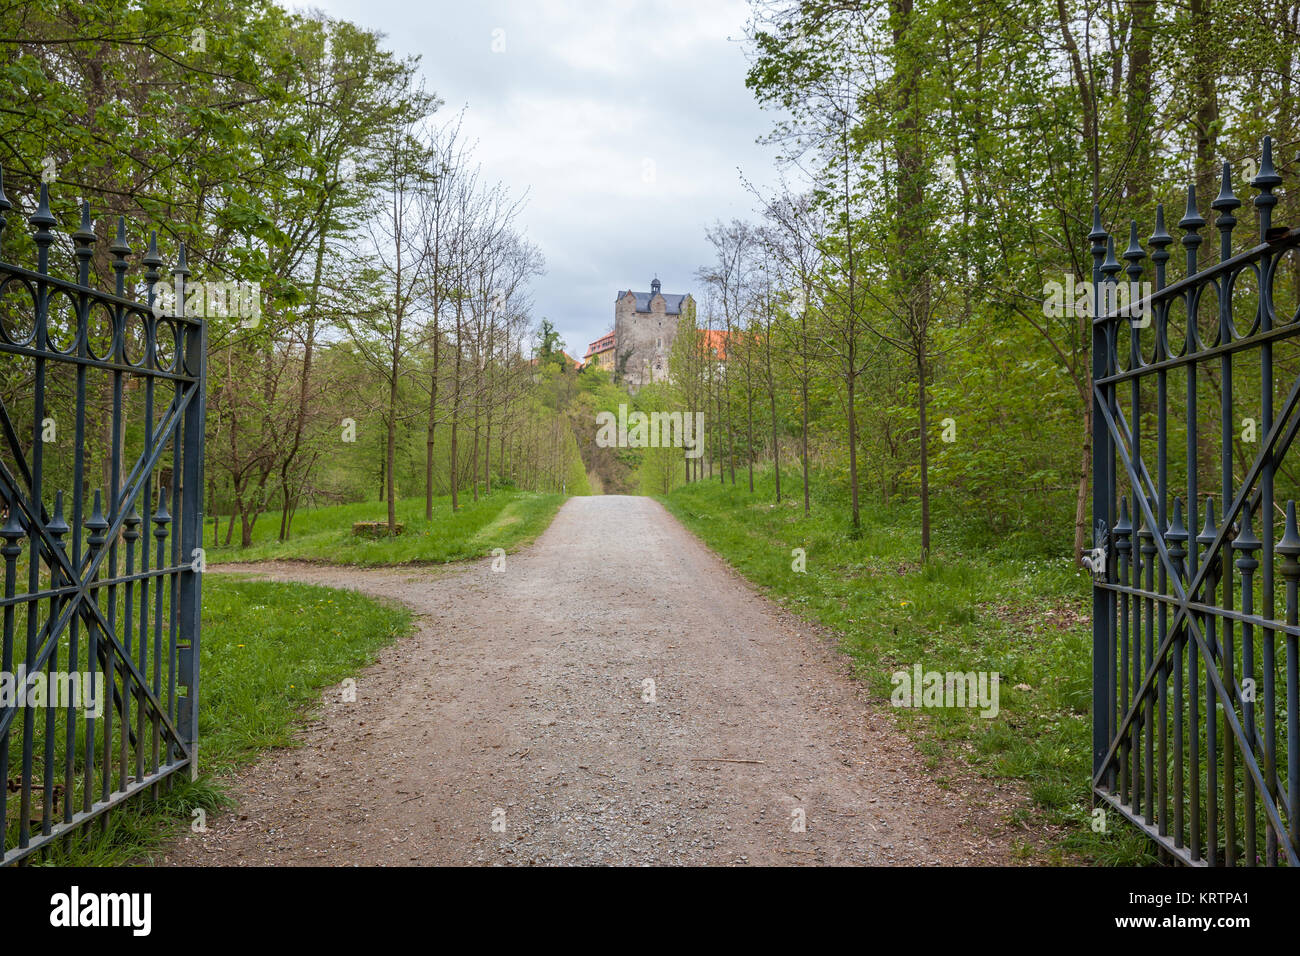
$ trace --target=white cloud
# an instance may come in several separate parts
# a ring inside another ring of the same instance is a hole
[[[611,324],[615,292],[630,283],[640,290],[658,272],[667,292],[693,291],[695,269],[709,255],[702,232],[713,219],[750,216],[755,203],[738,179],[737,166],[761,183],[770,180],[771,153],[754,143],[771,125],[743,85],[746,64],[740,42],[749,8],[744,0],[500,0],[470,4],[448,0],[418,4],[400,0],[316,0],[323,12],[384,32],[399,54],[420,54],[425,78],[453,110],[466,103],[465,133],[480,144],[476,154],[488,176],[530,196],[522,223],[548,259],[548,274],[534,286],[535,317],[549,316],[578,355]],[[493,36],[504,40],[504,52],[492,53]],[[647,160],[653,163],[653,181],[646,182]]]

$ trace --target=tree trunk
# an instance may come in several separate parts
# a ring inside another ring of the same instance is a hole
[[[460,404],[461,350],[461,305],[457,303],[455,355],[451,417],[450,448],[450,471],[452,512],[457,511],[459,507],[458,492],[459,477],[458,472],[458,432]]]
[[[394,534],[396,530],[395,501],[395,482],[394,478],[398,401],[398,382],[395,364],[393,374],[390,380],[389,401],[389,409],[385,460],[387,473],[387,518],[389,534]]]
[[[775,496],[778,504],[781,500],[779,445],[779,432],[777,418],[775,391],[769,382],[769,399],[772,424],[772,440],[775,486]]]
[[[856,375],[851,369],[847,379],[847,421],[849,448],[851,494],[852,524],[854,529],[860,528],[859,493],[859,486],[856,449],[857,443],[857,428],[855,404]]]
[[[1198,106],[1195,114],[1196,146],[1196,177],[1199,202],[1204,203],[1216,195],[1215,182],[1218,163],[1216,132],[1219,119],[1216,91],[1216,75],[1212,61],[1211,46],[1216,40],[1212,27],[1212,0],[1190,0],[1191,31],[1193,44],[1193,78]]]
[[[930,507],[928,473],[928,419],[927,396],[927,372],[923,350],[917,355],[919,420],[920,430],[920,486],[921,508],[921,563],[928,563],[930,551]]]
[[[1083,556],[1085,549],[1090,549],[1091,545],[1088,534],[1089,491],[1091,475],[1093,403],[1089,400],[1085,407],[1083,435],[1076,500],[1074,546],[1074,558],[1076,566],[1083,567]]]
[[[802,424],[801,431],[801,449],[804,508],[806,516],[810,514],[810,493],[808,443],[809,403],[808,395],[810,372],[808,359],[809,352],[806,308],[801,315],[802,346],[801,405]],[[805,303],[811,290],[805,285]]]
[[[435,318],[433,349],[433,368],[430,375],[430,393],[429,416],[427,434],[425,473],[425,521],[432,521],[434,456],[439,358],[439,332]]]

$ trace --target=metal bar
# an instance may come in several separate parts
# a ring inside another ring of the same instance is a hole
[[[1094,586],[1093,593],[1093,726],[1092,741],[1094,774],[1100,773],[1110,729],[1107,718],[1111,704],[1106,698],[1105,681],[1107,652],[1113,619],[1110,613],[1110,597]],[[1109,431],[1104,427],[1102,409],[1107,399],[1098,389],[1094,389],[1092,399],[1093,515],[1099,517],[1108,515],[1114,490],[1107,484],[1108,471],[1105,462],[1113,455]],[[1113,243],[1101,228],[1100,211],[1094,206],[1094,226],[1090,238],[1092,242],[1094,313],[1100,309],[1100,283],[1102,264],[1108,242],[1113,253]],[[1105,377],[1110,370],[1105,327],[1094,324],[1092,331],[1092,375],[1094,380]]]
[[[1161,360],[1112,374],[1094,383],[1098,385],[1116,384],[1143,377],[1158,371],[1171,371],[1193,364],[1256,349],[1264,342],[1271,343],[1300,335],[1300,330],[1294,322],[1282,326],[1236,338],[1229,342],[1217,344],[1194,352],[1188,351],[1179,356]]]
[[[1300,403],[1300,378],[1298,378],[1284,404],[1281,418],[1265,436],[1262,449],[1249,470],[1239,492],[1225,510],[1224,523],[1209,547],[1209,554],[1219,554],[1234,520],[1245,503],[1246,491],[1258,478],[1264,457],[1271,453],[1279,437],[1281,423],[1287,421]],[[1172,634],[1177,634],[1180,626],[1189,627],[1203,640],[1196,622],[1190,619],[1187,595],[1195,595],[1204,582],[1211,565],[1207,561],[1185,589],[1179,581],[1173,582],[1179,606],[1174,618]],[[1124,463],[1130,483],[1136,488],[1142,483],[1132,460],[1126,452],[1122,441],[1116,441],[1115,446]],[[1117,435],[1127,437],[1114,417],[1102,406],[1107,418],[1107,426]],[[1153,680],[1154,672],[1149,667],[1136,697],[1142,698]],[[1153,540],[1164,563],[1170,561],[1162,537],[1157,534]],[[1144,521],[1154,524],[1154,514],[1149,502],[1142,501]],[[1115,745],[1113,741],[1104,760],[1108,762],[1113,756]],[[1125,718],[1125,724],[1134,717],[1131,711]],[[1161,646],[1160,653],[1164,653],[1167,648]]]
[[[80,828],[106,811],[136,797],[171,775],[188,767],[189,759],[182,759],[168,765],[131,785],[128,790],[114,792],[108,799],[95,802],[89,811],[79,811],[67,820],[52,827],[48,835],[44,834],[30,841],[27,846],[13,849],[0,856],[0,866],[7,866],[19,861],[54,841]]]
[[[107,626],[101,610],[94,602],[85,601],[85,596],[91,586],[91,575],[98,569],[99,557],[90,556],[82,566],[83,570],[73,599],[69,607],[64,609],[57,621],[47,623],[42,629],[42,635],[60,633],[74,614],[91,612],[98,627]],[[151,469],[161,452],[161,444],[155,444],[146,461],[139,463],[133,473],[147,467]],[[15,713],[15,708],[9,708],[0,713],[0,734],[6,733]],[[128,482],[128,490],[124,494],[124,505],[132,504],[142,489],[133,482]],[[50,641],[43,641],[43,649],[37,656],[37,666],[43,667],[50,651]],[[178,419],[178,410],[172,408],[166,421],[168,429],[175,429]],[[117,534],[123,517],[119,516],[118,520],[108,530],[108,534]],[[145,682],[138,671],[131,676],[143,686]],[[175,733],[174,725],[164,714],[163,718],[170,730]],[[160,712],[163,708],[155,700],[150,699],[151,705]],[[27,508],[27,502],[20,500],[19,504]],[[38,526],[39,530],[44,537],[44,528]],[[148,688],[144,685],[144,693],[149,694]],[[191,399],[187,393],[186,404]]]
[[[1196,288],[1216,279],[1223,274],[1237,272],[1243,266],[1266,257],[1279,257],[1289,249],[1300,244],[1300,226],[1271,241],[1261,242],[1250,248],[1202,269],[1198,269],[1194,251],[1183,278],[1130,305],[1129,311],[1153,311],[1161,303],[1169,302],[1191,289]],[[1093,323],[1104,323],[1127,317],[1118,313],[1107,313],[1097,312]],[[1189,190],[1194,202],[1195,190]]]
[[[189,570],[179,575],[179,589],[174,610],[181,627],[182,654],[179,680],[186,693],[177,712],[177,721],[190,757],[191,778],[198,778],[198,702],[200,670],[204,505],[204,427],[206,411],[206,389],[199,388],[197,397],[187,406],[184,424],[182,460],[181,555],[191,562]],[[183,334],[178,330],[178,367],[188,369],[201,382],[206,382],[207,323],[200,318],[184,328]],[[182,245],[175,275],[177,288],[184,289],[189,274]]]
[[[1245,739],[1231,705],[1231,701],[1213,662],[1214,652],[1206,642],[1200,626],[1190,614],[1186,601],[1187,595],[1195,592],[1203,582],[1210,566],[1207,561],[1186,590],[1175,578],[1173,586],[1180,603],[1174,619],[1174,628],[1166,642],[1156,653],[1163,656],[1179,626],[1186,627],[1201,648],[1207,675],[1207,691],[1210,695],[1208,713],[1214,713],[1216,696],[1228,704],[1226,715],[1230,731],[1240,743]],[[1257,477],[1262,460],[1258,456],[1245,481],[1227,511],[1224,527],[1218,531],[1209,553],[1218,553],[1232,519],[1244,504],[1247,489]],[[1300,401],[1300,381],[1298,379],[1286,401],[1282,418],[1266,436],[1260,455],[1270,454],[1279,437],[1281,422],[1286,420]],[[1115,447],[1125,467],[1129,481],[1135,486],[1139,484],[1138,473],[1122,442],[1116,442]],[[1149,667],[1134,699],[1149,702],[1149,691],[1156,674],[1156,667]],[[1275,800],[1264,800],[1264,810],[1270,824],[1278,833],[1283,831]],[[1246,769],[1255,776],[1258,785],[1263,786],[1263,776],[1252,754],[1245,752]],[[1168,562],[1169,558],[1161,535],[1153,535],[1151,540],[1159,551],[1162,561]],[[1134,721],[1137,705],[1127,713],[1117,733],[1122,733]],[[1146,522],[1155,524],[1151,503],[1143,501],[1143,512]],[[1118,746],[1116,737],[1110,745],[1102,765],[1110,764]],[[1107,425],[1116,435],[1120,433],[1115,417],[1103,406],[1108,418]],[[1100,788],[1100,774],[1094,773],[1094,791]],[[1288,859],[1295,860],[1296,848],[1287,847]],[[1211,863],[1215,862],[1214,853],[1215,843],[1210,839]],[[1215,723],[1207,720],[1207,728]]]
[[[44,185],[36,213],[30,217],[38,254],[35,272],[0,262],[0,293],[11,283],[27,288],[34,304],[32,338],[16,343],[0,327],[0,353],[31,360],[35,373],[29,446],[0,402],[0,432],[13,453],[17,474],[0,461],[0,492],[9,506],[0,535],[5,574],[0,665],[9,670],[20,655],[26,674],[51,680],[59,670],[65,639],[69,671],[85,670],[93,684],[102,675],[107,698],[47,707],[43,718],[40,833],[33,834],[36,710],[24,707],[17,835],[9,831],[8,786],[0,786],[0,864],[12,863],[96,818],[106,825],[110,808],[192,765],[197,738],[192,689],[197,689],[198,603],[197,572],[181,558],[184,528],[201,528],[202,459],[206,338],[203,322],[183,315],[183,306],[166,323],[176,330],[177,353],[166,369],[158,367],[158,318],[153,315],[160,260],[154,237],[144,258],[148,294],[145,306],[124,297],[128,248],[122,218],[112,246],[115,294],[91,289],[89,273],[95,235],[88,205],[83,203],[81,228],[72,234],[78,274],[75,282],[49,276],[49,250],[56,237]],[[63,519],[63,490],[57,491],[53,518],[45,507],[42,436],[50,362],[72,370],[75,379],[71,527]],[[98,489],[92,514],[87,519],[88,376],[94,370],[110,376],[112,434],[106,444],[106,508]],[[123,475],[126,379],[144,378],[146,442],[128,475]],[[0,708],[0,781],[7,780],[19,706]],[[152,503],[153,477],[164,456],[170,456],[173,517]],[[71,344],[64,349],[51,341],[54,296],[68,297]],[[144,353],[132,362],[125,335],[128,318],[143,319]],[[104,310],[111,324],[109,344],[89,342],[91,310]],[[172,383],[171,400],[155,423],[153,397],[157,380]],[[140,546],[138,498],[157,541],[155,568],[147,540]],[[63,779],[62,822],[54,821],[55,767]],[[18,593],[19,558],[27,554],[25,593]],[[145,758],[144,721],[151,725],[150,758]],[[19,650],[19,609],[24,613],[25,641]],[[93,703],[102,710],[76,714],[79,703]],[[119,574],[118,550],[125,546],[126,569]],[[132,748],[138,765],[134,778],[128,772]],[[0,194],[0,231],[8,204]],[[188,600],[192,614],[183,620],[179,609]],[[154,650],[150,661],[147,636],[152,625]],[[155,605],[151,616],[148,599],[151,581]],[[49,568],[48,585],[42,586],[42,568]],[[185,687],[184,715],[177,687]],[[86,647],[83,665],[81,633],[84,626]],[[125,604],[119,616],[119,587]],[[71,550],[63,539],[71,531]]]

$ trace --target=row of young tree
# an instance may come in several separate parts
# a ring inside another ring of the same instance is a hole
[[[207,511],[230,520],[218,540],[251,542],[255,522],[269,510],[281,512],[278,535],[286,538],[299,506],[381,495],[392,527],[399,496],[423,493],[427,519],[439,495],[479,497],[501,478],[539,489],[562,486],[566,465],[550,463],[554,414],[537,395],[536,370],[525,357],[530,329],[528,285],[545,263],[520,229],[521,198],[485,178],[461,129],[461,114],[445,119],[443,105],[419,80],[418,60],[398,58],[371,31],[317,14],[290,13],[268,0],[218,0],[200,5],[178,0],[125,5],[39,1],[0,8],[0,29],[9,68],[0,72],[0,101],[25,107],[0,111],[0,168],[17,211],[31,213],[40,183],[48,183],[55,217],[75,224],[78,198],[89,201],[96,221],[92,282],[112,288],[111,240],[118,216],[126,216],[133,259],[143,250],[142,223],[158,231],[163,254],[185,244],[194,282],[232,282],[256,296],[256,316],[219,310],[209,317]],[[106,386],[85,405],[89,433],[105,440],[86,442],[87,465],[110,485],[111,400]],[[6,261],[29,262],[31,235],[11,225],[2,242]],[[13,362],[3,380],[6,399],[29,393],[31,370]],[[71,243],[64,238],[52,250],[52,271],[73,274]],[[50,405],[73,400],[55,387]],[[129,291],[145,292],[134,271]]]
[[[1244,202],[1234,252],[1258,242],[1248,182],[1258,171],[1262,138],[1274,137],[1276,166],[1287,183],[1296,174],[1300,119],[1294,100],[1300,3],[1206,0],[1177,4],[1154,0],[1041,0],[1009,5],[991,2],[752,0],[748,84],[759,101],[779,114],[769,139],[779,152],[780,187],[755,194],[759,221],[719,224],[708,233],[716,260],[702,271],[704,327],[721,331],[728,360],[723,367],[707,361],[720,338],[687,335],[675,362],[684,400],[711,408],[710,455],[733,482],[734,463],[798,456],[807,508],[809,460],[843,482],[856,528],[864,489],[918,504],[921,554],[931,551],[931,498],[954,520],[975,521],[983,534],[1028,534],[1063,550],[1062,529],[1072,528],[1075,555],[1089,545],[1091,452],[1090,316],[1079,310],[1053,308],[1044,296],[1051,283],[1092,280],[1089,234],[1094,203],[1123,251],[1133,218],[1142,237],[1154,231],[1156,203],[1164,203],[1171,230],[1184,214],[1191,185],[1196,208],[1210,223],[1225,167]],[[1295,312],[1300,263],[1289,260],[1273,291],[1279,314]],[[1300,219],[1300,193],[1283,188],[1274,223]],[[1212,368],[1197,387],[1217,388]],[[1219,466],[1206,460],[1207,488]],[[1183,274],[1175,255],[1169,281]]]

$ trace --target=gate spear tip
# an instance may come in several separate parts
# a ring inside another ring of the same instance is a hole
[[[1205,219],[1198,213],[1196,187],[1194,183],[1188,185],[1186,206],[1184,215],[1178,226],[1186,231],[1194,231],[1205,225]]]
[[[1262,147],[1262,158],[1258,173],[1250,183],[1254,188],[1267,190],[1282,183],[1282,178],[1277,172],[1274,166],[1272,152],[1272,136],[1264,136]]]
[[[52,216],[49,205],[49,195],[48,184],[43,182],[40,186],[38,208],[29,218],[29,222],[32,226],[43,227],[42,231],[37,233],[39,238],[43,231],[46,238],[52,239],[46,230],[57,224],[57,220]]]
[[[1167,230],[1163,203],[1157,205],[1155,228],[1149,240],[1150,244],[1161,250],[1166,246],[1172,243],[1173,238]]]
[[[1293,563],[1300,554],[1300,533],[1297,529],[1295,506],[1294,500],[1288,500],[1286,510],[1285,532],[1282,538],[1275,546],[1275,550]]]
[[[1089,234],[1089,238],[1095,242],[1099,242],[1108,236],[1104,229],[1102,224],[1099,204],[1094,203],[1093,208],[1093,219],[1091,232]]]
[[[1233,192],[1231,181],[1231,164],[1225,160],[1222,165],[1221,189],[1219,194],[1212,203],[1212,208],[1230,213],[1234,209],[1241,205],[1240,201]]]
[[[1237,550],[1250,551],[1256,550],[1262,547],[1262,543],[1253,530],[1250,508],[1243,508],[1242,517],[1237,536],[1232,543],[1232,547]]]

